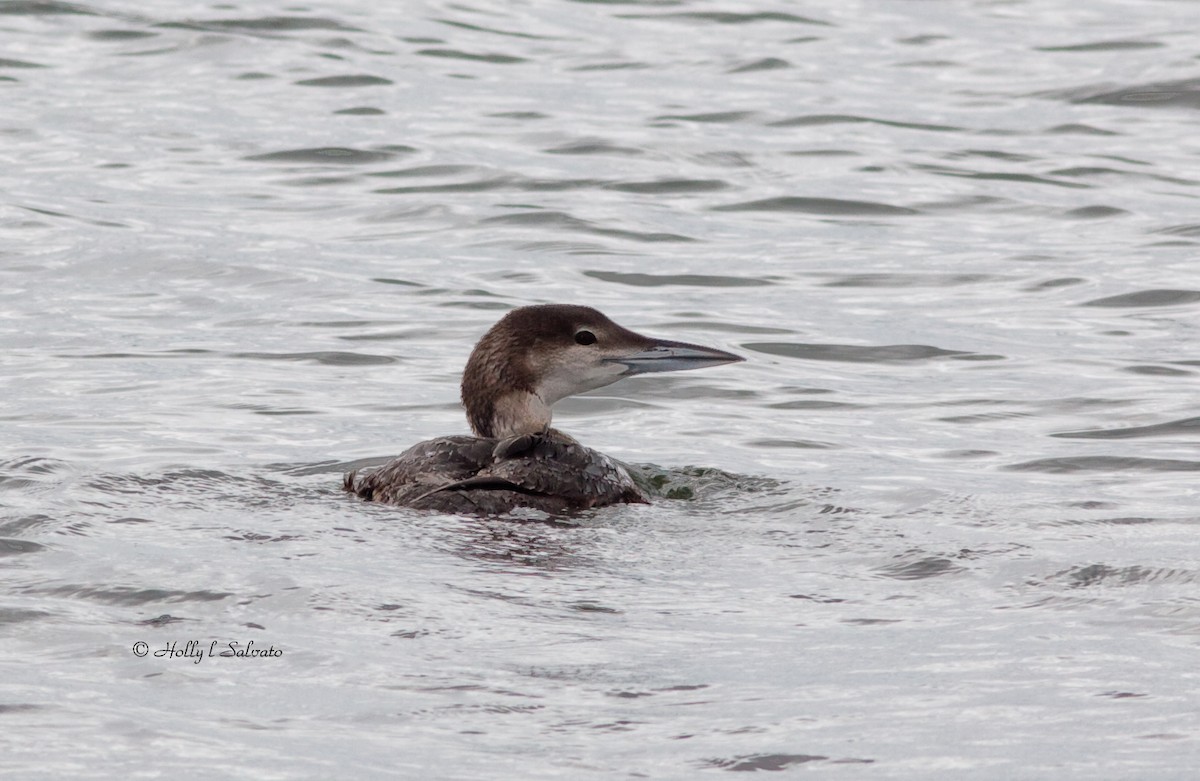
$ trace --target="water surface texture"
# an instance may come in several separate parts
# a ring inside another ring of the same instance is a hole
[[[1195,2],[1160,1],[766,2],[707,0],[237,3],[0,1],[0,411],[0,770],[14,778],[692,779],[748,770],[852,779],[1192,779],[1200,762],[1200,19]],[[338,490],[342,471],[394,455],[421,438],[465,431],[456,382],[472,342],[508,308],[536,302],[588,302],[629,328],[739,352],[747,363],[622,383],[561,404],[555,421],[573,436],[630,464],[660,487],[653,505],[603,509],[563,525],[422,515],[353,501]],[[219,656],[231,644],[268,655]]]

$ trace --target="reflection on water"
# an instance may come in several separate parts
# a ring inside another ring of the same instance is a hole
[[[697,771],[818,770],[925,779],[929,767],[953,766],[974,777],[1188,777],[1195,765],[1194,651],[1200,627],[1195,559],[1197,237],[1195,111],[1200,106],[1194,6],[1127,2],[768,6],[637,1],[213,7],[160,3],[126,11],[93,3],[1,2],[0,335],[0,563],[5,656],[13,665],[7,768],[23,778],[221,772],[294,778],[440,773],[458,778],[693,777]],[[557,425],[628,464],[657,500],[547,523],[415,514],[353,501],[339,491],[341,472],[381,461],[423,438],[465,431],[456,382],[472,343],[504,310],[542,301],[589,303],[633,328],[731,349],[751,360],[723,374],[637,379],[558,405]],[[282,647],[280,658],[179,660],[131,651],[193,641]]]

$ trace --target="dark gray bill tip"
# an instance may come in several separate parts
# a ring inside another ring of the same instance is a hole
[[[651,345],[641,350],[625,355],[608,359],[608,361],[626,366],[625,376],[648,373],[688,370],[744,361],[744,358],[725,351],[693,344],[663,340],[655,340]]]

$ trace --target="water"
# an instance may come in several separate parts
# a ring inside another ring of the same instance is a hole
[[[751,3],[747,2],[484,2],[465,4],[0,3],[0,482],[3,768],[13,777],[692,778],[725,770],[785,770],[848,778],[1191,778],[1200,759],[1200,591],[1195,551],[1200,201],[1200,55],[1192,2]],[[540,301],[586,301],[638,331],[736,350],[748,364],[626,382],[559,405],[556,422],[583,441],[662,478],[674,499],[595,512],[566,527],[421,515],[350,501],[337,488],[345,467],[395,454],[418,439],[465,430],[455,383],[472,341],[509,307]],[[251,641],[270,656],[207,656]]]

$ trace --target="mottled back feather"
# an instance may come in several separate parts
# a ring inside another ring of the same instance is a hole
[[[551,428],[527,451],[494,461],[495,439],[465,436],[444,437],[418,443],[387,464],[365,474],[353,472],[345,477],[344,488],[364,499],[420,509],[482,515],[502,514],[518,508],[532,508],[555,514],[619,503],[646,503],[648,499],[618,462]],[[471,486],[437,490],[470,479]]]

